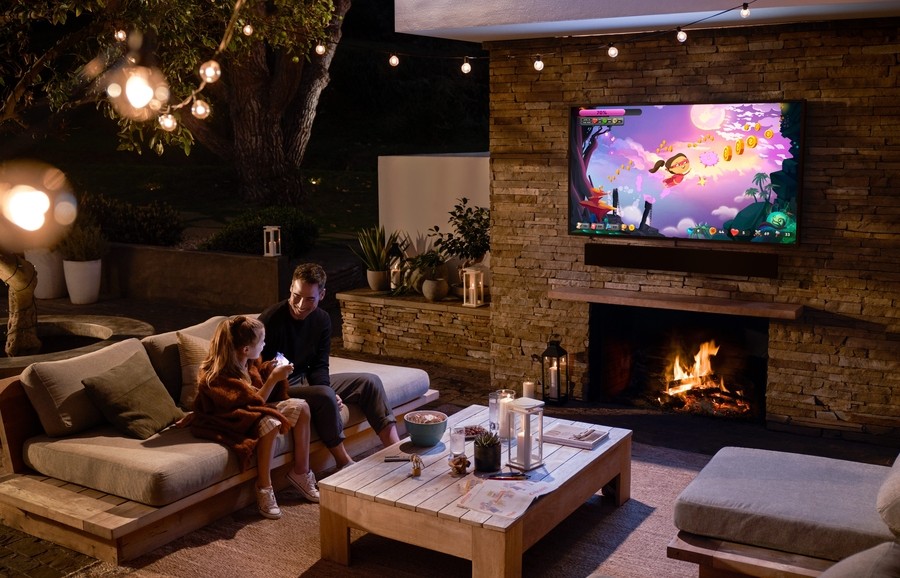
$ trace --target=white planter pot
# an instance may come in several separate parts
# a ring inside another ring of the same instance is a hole
[[[64,297],[66,293],[66,288],[62,256],[57,252],[44,248],[24,250],[25,259],[34,265],[37,275],[37,284],[34,291],[34,297],[40,299],[52,299]]]
[[[95,303],[99,297],[101,281],[101,260],[87,261],[70,261],[63,261],[66,284],[71,302],[75,304],[86,304]]]

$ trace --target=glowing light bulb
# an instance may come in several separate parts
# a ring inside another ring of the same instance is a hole
[[[221,68],[217,61],[213,60],[209,60],[200,66],[199,73],[201,79],[208,83],[212,83],[218,80],[221,75]]]
[[[742,6],[740,13],[741,18],[748,18],[750,14],[750,11],[748,3],[743,3]]]
[[[119,42],[124,42],[127,38],[127,34],[125,30],[121,29],[117,30],[114,35],[115,39]]]
[[[166,131],[169,132],[173,131],[177,126],[177,121],[172,114],[163,114],[158,117],[158,122],[161,128]]]
[[[612,44],[610,44],[607,51],[609,57],[614,58],[618,56],[619,52],[617,48]]]
[[[544,67],[544,64],[542,60],[541,61],[541,56],[539,55],[534,62],[533,66],[536,71],[542,71]]]
[[[326,48],[323,44],[320,43],[316,45],[315,50],[316,54],[320,55],[320,56],[325,54],[327,49]]]
[[[150,85],[148,77],[141,69],[132,71],[125,84],[125,95],[128,101],[134,109],[139,109],[148,105],[154,96],[154,90]]]
[[[682,43],[686,41],[687,37],[687,35],[685,31],[678,27],[676,37],[678,41]]]
[[[247,24],[243,26],[242,31],[245,36],[250,36],[253,34],[254,30],[251,24]]]
[[[195,118],[200,119],[204,119],[208,117],[211,112],[209,104],[202,100],[198,99],[193,102],[191,109],[192,114]]]
[[[467,74],[471,72],[472,68],[471,64],[468,61],[467,57],[463,59],[465,60],[461,66],[461,71],[465,74]]]
[[[23,229],[30,231],[37,231],[45,224],[45,215],[50,208],[50,199],[46,193],[27,185],[16,185],[10,190],[7,205],[4,210],[11,222]]]
[[[395,55],[391,55],[389,59],[389,63],[391,67],[396,67],[398,66],[400,62],[399,58]]]

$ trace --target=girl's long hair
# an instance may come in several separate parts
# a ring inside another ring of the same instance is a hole
[[[200,366],[200,372],[201,380],[209,383],[219,376],[234,377],[250,380],[246,366],[240,363],[238,357],[238,350],[246,346],[253,346],[262,335],[264,330],[264,324],[256,319],[239,315],[225,320],[218,326],[212,339],[209,353]]]

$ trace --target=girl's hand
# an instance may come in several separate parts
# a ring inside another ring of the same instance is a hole
[[[272,379],[276,381],[280,381],[288,378],[293,371],[295,365],[291,364],[283,365],[275,367],[270,375]]]

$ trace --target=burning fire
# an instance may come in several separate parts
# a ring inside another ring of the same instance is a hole
[[[680,357],[676,355],[673,363],[672,378],[666,386],[667,397],[677,397],[685,401],[685,410],[713,414],[736,414],[747,413],[750,409],[749,404],[741,398],[740,392],[733,393],[726,388],[723,378],[717,377],[713,370],[711,360],[720,351],[714,340],[701,343],[699,350],[694,356],[693,367],[682,364]]]

